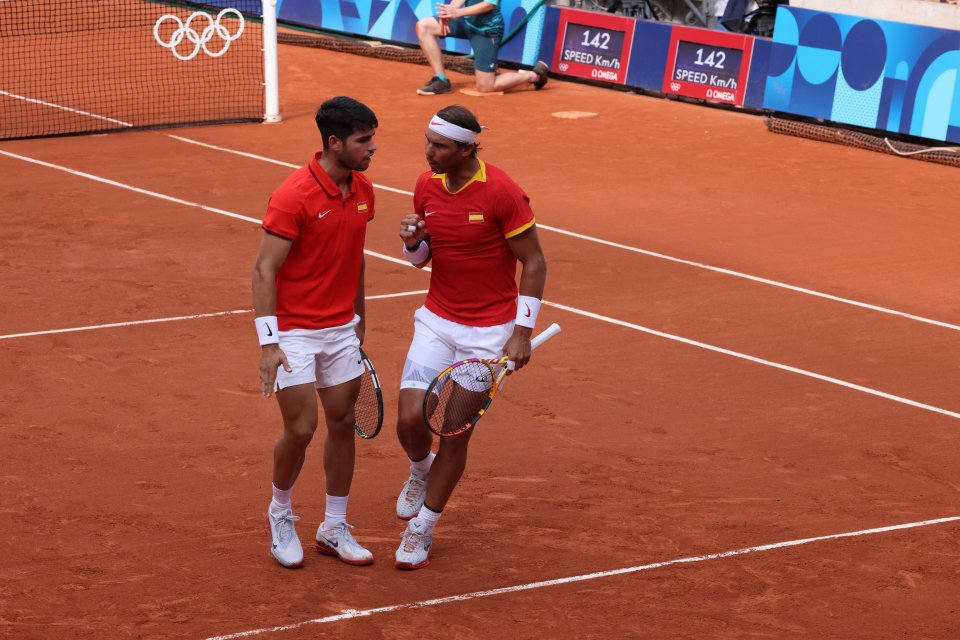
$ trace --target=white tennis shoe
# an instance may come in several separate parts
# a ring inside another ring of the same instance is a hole
[[[332,529],[326,530],[319,528],[316,535],[316,546],[318,553],[335,556],[346,563],[359,566],[372,564],[373,560],[373,554],[358,543],[350,532],[352,526],[344,522],[336,524]]]
[[[283,566],[289,568],[296,568],[301,566],[303,561],[303,550],[295,529],[294,523],[301,518],[295,515],[288,509],[275,516],[268,511],[267,520],[271,535],[271,552],[275,559]]]
[[[433,534],[421,520],[415,518],[410,520],[402,536],[401,543],[395,554],[395,566],[399,569],[413,570],[425,567],[430,564],[429,555],[432,544]]]
[[[424,502],[426,493],[428,473],[423,474],[411,469],[410,476],[406,481],[398,497],[396,505],[396,513],[398,518],[402,520],[409,520],[415,517],[419,512]]]

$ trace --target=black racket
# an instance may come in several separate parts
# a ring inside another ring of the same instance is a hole
[[[370,439],[378,435],[381,429],[384,416],[382,394],[380,382],[374,367],[366,353],[360,348],[361,359],[365,370],[361,377],[361,388],[355,406],[355,430],[361,438]]]

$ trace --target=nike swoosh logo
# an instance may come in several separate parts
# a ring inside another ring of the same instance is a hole
[[[328,210],[324,212],[318,214],[318,219],[321,219],[331,212],[333,210]]]
[[[325,535],[320,537],[330,546],[334,548],[338,548],[338,541],[328,539]]]
[[[424,217],[427,217],[432,215],[437,212],[425,212],[424,215]]]
[[[265,322],[265,326],[267,330],[267,333],[268,337],[272,337],[273,335],[272,330],[267,322],[266,324]]]
[[[440,127],[444,126],[444,123],[438,121],[434,118],[433,120],[432,118],[431,124],[432,126],[436,126]]]
[[[528,305],[525,304],[526,310],[525,318],[526,317],[528,317],[528,319],[531,315],[531,311]]]

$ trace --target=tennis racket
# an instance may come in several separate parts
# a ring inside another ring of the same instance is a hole
[[[361,377],[361,388],[355,406],[355,431],[361,438],[370,439],[378,435],[381,429],[384,415],[381,385],[379,379],[372,363],[365,352],[360,348],[361,360],[364,366],[364,372]]]
[[[429,385],[423,403],[423,417],[430,430],[437,435],[446,437],[458,435],[474,427],[488,409],[503,383],[507,372],[507,357],[497,359],[469,359],[457,362],[440,373]],[[560,332],[560,326],[554,323],[531,340],[531,349],[537,348]]]

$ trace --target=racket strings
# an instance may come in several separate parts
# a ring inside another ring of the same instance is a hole
[[[483,362],[469,361],[455,366],[445,375],[439,378],[433,392],[433,397],[428,399],[428,415],[431,428],[437,433],[448,435],[459,433],[470,428],[487,404],[500,367]]]
[[[365,370],[361,378],[361,388],[354,408],[356,428],[360,435],[370,437],[376,436],[381,425],[381,401],[372,375],[369,369],[365,365]]]

